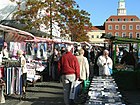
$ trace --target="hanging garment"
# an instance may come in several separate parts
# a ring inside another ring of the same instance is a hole
[[[7,95],[11,94],[11,75],[12,77],[11,73],[12,69],[13,68],[9,67],[7,68],[6,69],[6,94],[9,94]]]
[[[22,71],[21,67],[18,67],[17,70],[16,85],[16,93],[20,95],[22,95]]]
[[[4,76],[4,67],[0,67],[0,78],[3,78]]]
[[[26,43],[26,54],[28,55],[32,55],[32,47],[31,43]]]
[[[12,74],[11,78],[12,76],[11,81],[11,94],[14,94],[15,92],[15,88],[16,78],[15,67],[12,67],[12,72],[11,70]]]

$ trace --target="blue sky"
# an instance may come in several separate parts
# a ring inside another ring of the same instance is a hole
[[[96,26],[99,25],[103,25],[103,24],[109,16],[113,15],[117,15],[118,1],[120,0],[75,0],[80,7],[80,9],[86,10],[87,12],[91,14],[90,18],[91,18],[92,25]],[[126,2],[126,7],[127,15],[135,15],[139,17],[140,19],[140,0],[125,0]]]

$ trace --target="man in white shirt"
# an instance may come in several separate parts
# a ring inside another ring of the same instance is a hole
[[[99,56],[98,61],[97,59],[97,64],[99,67],[99,74],[100,76],[105,75],[111,75],[110,69],[112,69],[113,63],[112,59],[109,57],[109,51],[108,50],[104,50],[103,53],[103,55]]]

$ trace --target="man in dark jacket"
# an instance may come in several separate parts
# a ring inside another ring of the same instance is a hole
[[[71,51],[72,47],[71,45],[68,45],[66,49],[67,49],[67,51],[61,58],[58,63],[58,71],[62,78],[63,87],[64,91],[64,101],[66,105],[70,105],[72,104],[70,99],[69,98],[71,83],[72,82],[79,79],[80,75],[80,67],[77,59],[76,56],[73,55]]]

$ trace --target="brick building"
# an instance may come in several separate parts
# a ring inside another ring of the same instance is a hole
[[[140,38],[140,20],[137,16],[133,15],[127,15],[126,12],[125,4],[125,0],[119,0],[118,4],[117,15],[113,15],[111,16],[106,20],[104,26],[105,24],[105,32],[106,34],[110,34],[114,36],[126,37],[133,38]]]
[[[128,16],[110,16],[105,23],[105,33],[110,34],[114,36],[126,37],[133,38],[140,38],[140,19],[136,16],[132,16],[126,15]]]

